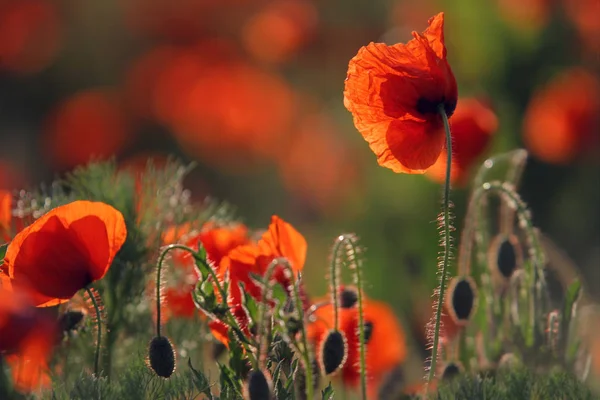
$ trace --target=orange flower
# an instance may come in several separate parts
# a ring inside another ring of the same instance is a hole
[[[404,332],[392,310],[387,304],[365,298],[364,309],[364,321],[368,338],[366,347],[367,383],[370,398],[376,398],[376,393],[382,378],[405,360],[407,352]],[[358,307],[339,310],[339,328],[345,333],[348,343],[348,357],[343,367],[341,376],[344,383],[349,386],[357,386],[360,381],[360,359],[358,329]],[[317,309],[314,314],[316,321],[308,326],[308,335],[315,349],[319,349],[321,343],[329,329],[333,328],[334,309],[332,305],[328,304]]]
[[[445,137],[442,119],[436,109],[442,104],[449,118],[453,114],[457,101],[457,84],[447,60],[443,34],[444,14],[440,13],[429,20],[429,27],[421,34],[413,32],[414,39],[405,44],[387,45],[380,43],[373,43],[361,48],[349,64],[344,93],[344,105],[353,115],[355,125],[377,157],[379,164],[396,172],[411,173],[423,173],[435,162],[444,147]]]
[[[228,302],[243,328],[248,325],[248,318],[242,307],[242,294],[239,284],[243,283],[245,293],[257,299],[261,299],[262,295],[260,287],[251,279],[250,272],[262,276],[266,273],[269,264],[276,258],[283,257],[287,258],[295,274],[302,270],[305,262],[307,245],[304,237],[289,224],[277,216],[273,216],[268,229],[262,236],[258,243],[239,246],[234,249],[220,261],[219,272],[220,276],[227,277],[230,281]],[[271,277],[285,288],[289,287],[290,279],[285,275],[282,267],[277,267]],[[227,345],[227,337],[224,333],[224,325],[218,322],[212,322],[211,329],[216,337]]]
[[[175,285],[166,289],[163,293],[165,300],[161,306],[163,310],[162,314],[164,321],[170,316],[193,318],[196,314],[196,308],[191,295],[198,280],[192,257],[188,252],[177,251],[173,258],[174,264],[183,275]],[[247,227],[242,224],[235,224],[228,226],[218,226],[212,222],[208,222],[203,228],[201,232],[186,240],[186,244],[196,250],[200,241],[206,250],[208,260],[212,262],[214,268],[218,270],[218,266],[222,259],[232,250],[238,246],[249,243]],[[185,224],[180,230],[186,231]],[[174,238],[175,234],[168,234]]]
[[[34,304],[38,306],[51,306],[68,301],[77,291],[86,287],[94,281],[101,279],[107,272],[116,254],[126,239],[127,232],[122,214],[112,207],[104,203],[84,201],[76,201],[69,204],[53,209],[16,235],[7,250],[2,270],[9,278],[13,287],[30,289],[34,296]]]
[[[56,332],[55,323],[45,316],[29,302],[31,300],[22,292],[15,292],[0,285],[0,353],[6,353],[6,360],[12,371],[14,383],[18,391],[29,392],[43,386],[48,386],[50,382],[47,372],[48,367],[47,363],[48,357],[57,337],[51,333]]]
[[[487,147],[498,126],[498,120],[495,114],[489,106],[475,98],[461,99],[450,121],[453,141],[451,179],[454,184],[464,185],[468,178],[470,169]],[[443,151],[434,165],[428,171],[428,176],[439,182],[443,182],[445,178],[447,155]]]
[[[12,224],[12,194],[9,192],[4,190],[0,190],[0,231],[1,237],[4,242],[10,241],[12,237],[10,233]]]
[[[597,134],[600,123],[598,111],[600,107],[600,82],[597,77],[579,68],[573,68],[562,73],[546,86],[537,91],[532,98],[525,115],[524,124],[524,142],[534,156],[547,163],[560,164],[567,164],[573,161],[584,151],[590,148],[594,141],[598,139]]]

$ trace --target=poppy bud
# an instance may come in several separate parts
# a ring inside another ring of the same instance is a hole
[[[472,278],[468,277],[454,277],[449,285],[447,301],[448,310],[453,321],[456,325],[463,326],[469,322],[475,308],[477,295],[477,290],[476,285]]]
[[[244,386],[244,400],[268,400],[273,398],[272,383],[271,378],[260,370],[251,371],[248,377]]]
[[[490,245],[488,253],[488,263],[493,275],[502,280],[507,280],[512,276],[515,270],[521,267],[523,260],[523,255],[521,246],[518,238],[512,234],[508,236],[501,234],[493,239]]]
[[[327,334],[321,345],[319,362],[320,361],[322,369],[326,376],[335,372],[339,369],[343,367],[347,357],[347,341],[345,335],[340,331],[330,330]]]
[[[160,377],[169,378],[175,370],[175,352],[171,343],[167,337],[161,336],[155,336],[149,344],[149,347],[147,363],[152,370]]]
[[[444,367],[442,371],[441,378],[443,380],[451,380],[455,378],[460,374],[463,372],[463,368],[461,364],[457,362],[452,362],[452,361],[447,363]]]
[[[340,292],[340,307],[346,309],[353,308],[356,304],[358,300],[358,295],[356,289],[352,287],[344,287]]]

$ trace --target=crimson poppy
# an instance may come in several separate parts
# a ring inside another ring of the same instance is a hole
[[[10,284],[16,288],[26,288],[33,293],[35,306],[52,306],[68,301],[77,291],[102,278],[108,270],[114,258],[126,239],[127,232],[123,216],[119,211],[104,203],[85,201],[76,201],[51,210],[16,235],[8,247],[1,270],[10,280]]]
[[[344,93],[344,105],[353,115],[355,125],[377,157],[379,164],[396,172],[411,173],[422,173],[434,164],[445,145],[445,136],[442,117],[438,114],[438,107],[442,106],[449,118],[456,107],[458,94],[456,80],[447,61],[443,30],[444,14],[440,13],[429,20],[429,26],[421,35],[413,31],[413,39],[406,44],[399,43],[391,46],[381,43],[373,43],[361,48],[349,64]]]
[[[289,224],[277,216],[273,216],[268,229],[257,243],[239,246],[230,251],[228,255],[221,260],[219,267],[219,275],[230,280],[228,302],[235,316],[244,329],[248,324],[248,317],[243,309],[243,297],[240,284],[244,285],[244,293],[260,300],[262,296],[262,290],[251,278],[252,273],[260,276],[264,276],[270,264],[274,259],[282,257],[287,258],[295,275],[302,270],[305,262],[307,245],[304,237]],[[211,329],[216,337],[225,344],[227,344],[226,328],[220,321],[212,321]],[[290,283],[290,277],[286,275],[282,267],[277,267],[274,271],[272,278],[287,289]]]
[[[42,313],[30,303],[31,299],[26,292],[12,290],[3,284],[0,288],[0,357],[5,357],[7,363],[11,368],[14,386],[21,392],[30,392],[42,387],[49,386],[50,380],[47,373],[48,367],[48,358],[55,342],[55,322]],[[0,276],[3,282],[9,278]]]

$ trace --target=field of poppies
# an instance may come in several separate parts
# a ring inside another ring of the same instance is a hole
[[[441,0],[368,2],[356,0],[122,0],[69,2],[61,0],[0,0],[0,315],[0,400],[27,399],[512,399],[600,399],[600,163],[600,3],[594,0],[514,1]]]

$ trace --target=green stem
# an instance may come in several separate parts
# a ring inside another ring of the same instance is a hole
[[[187,246],[180,244],[172,244],[165,247],[160,256],[159,261],[157,281],[157,331],[160,336],[160,298],[159,294],[160,287],[158,286],[161,266],[168,252],[177,249],[186,251],[193,255],[195,260],[200,261],[205,266],[218,290],[221,297],[221,301],[227,305],[227,297],[226,293],[214,270],[204,259],[196,258],[197,251]],[[227,306],[226,311],[227,323],[233,328],[236,333],[242,331],[236,319],[231,312],[230,308]],[[245,340],[240,339],[240,340],[254,368],[258,368],[258,362],[248,344]]]
[[[330,263],[330,274],[331,286],[330,290],[331,294],[334,313],[334,330],[337,331],[339,330],[339,282],[338,284],[339,273],[338,252],[345,240],[343,235],[337,238],[333,248],[332,255]]]
[[[102,319],[100,310],[95,298],[94,294],[90,288],[85,289],[90,298],[96,313],[97,325],[97,340],[95,353],[94,364],[94,375],[98,378],[100,348],[101,344],[102,336],[101,318]]]
[[[307,333],[304,321],[304,313],[303,306],[299,290],[298,284],[300,276],[294,277],[295,279],[293,283],[295,301],[295,305],[299,315],[299,320],[302,321],[301,327],[303,350],[303,355],[305,366],[306,394],[308,399],[313,399],[313,384],[312,363],[310,359],[310,353],[309,351]]]
[[[441,321],[446,285],[447,273],[450,256],[450,202],[449,198],[450,194],[451,169],[452,157],[452,141],[450,128],[448,119],[443,105],[439,105],[438,111],[443,121],[446,137],[447,157],[443,203],[443,229],[444,241],[443,239],[444,249],[439,288],[439,297],[436,305],[435,318],[435,325],[433,335],[433,343],[431,361],[427,382],[428,384],[432,382],[435,377],[436,368],[440,335]]]

